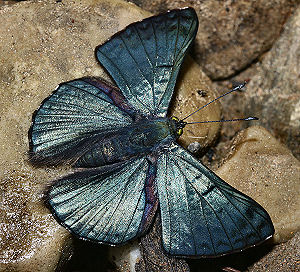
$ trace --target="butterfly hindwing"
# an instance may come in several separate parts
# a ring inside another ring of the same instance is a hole
[[[163,246],[168,254],[180,256],[217,256],[232,252],[241,250],[259,243],[265,240],[273,235],[274,229],[270,218],[266,211],[257,203],[252,199],[238,191],[226,183],[198,161],[194,158],[185,150],[174,144],[171,148],[160,156],[157,163],[157,185],[160,204],[162,223]]]
[[[166,116],[169,104],[174,88],[177,76],[184,57],[197,32],[198,24],[197,16],[194,10],[190,8],[173,10],[161,15],[151,17],[139,22],[131,24],[122,31],[115,35],[105,43],[97,47],[95,52],[97,57],[100,62],[107,70],[130,103],[136,110],[145,115]]]
[[[135,158],[128,161],[78,172],[62,178],[54,183],[50,188],[47,195],[48,201],[54,214],[59,222],[73,233],[81,238],[96,242],[109,244],[113,245],[122,244],[145,232],[145,226],[149,226],[145,220],[153,220],[149,217],[146,219],[149,212],[147,205],[147,195],[145,185],[145,181],[151,179],[151,171],[149,171],[149,162],[144,158]]]
[[[29,133],[31,161],[36,164],[40,164],[55,165],[63,162],[68,163],[74,162],[78,158],[85,152],[91,148],[95,142],[108,136],[117,130],[131,124],[135,113],[119,90],[110,84],[98,78],[83,78],[60,84],[54,93],[45,100],[40,107],[34,114],[31,128]]]

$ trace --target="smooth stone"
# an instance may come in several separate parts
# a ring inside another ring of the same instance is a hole
[[[170,114],[182,119],[199,108],[213,100],[218,96],[211,87],[211,82],[199,67],[199,65],[188,56],[182,66],[182,73],[180,73],[176,87],[177,87],[175,99],[173,101],[170,110]],[[184,129],[183,135],[177,140],[186,148],[192,143],[200,144],[201,147],[204,148],[212,144],[218,134],[220,127],[220,123],[209,123],[205,124],[197,124],[187,125]],[[220,120],[221,116],[221,109],[219,101],[216,101],[185,120],[185,121],[190,122],[216,120]]]
[[[45,176],[44,172],[35,173],[21,166],[24,169],[15,169],[5,170],[1,168],[0,191],[0,215],[1,219],[0,226],[0,271],[37,271],[41,272],[54,271],[59,263],[61,255],[67,250],[68,252],[69,237],[68,232],[64,229],[60,227],[58,223],[54,221],[48,210],[44,206],[41,200],[41,181]],[[21,165],[16,160],[16,167]],[[48,174],[48,178],[52,177]]]
[[[140,248],[139,245],[138,240],[134,240],[136,241],[129,242],[127,245],[118,247],[111,247],[109,250],[109,257],[116,267],[122,271],[135,272],[135,267],[136,263],[140,260],[141,256]]]

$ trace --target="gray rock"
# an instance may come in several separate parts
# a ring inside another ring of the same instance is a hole
[[[251,123],[254,124],[264,126],[278,139],[283,143],[288,146],[296,158],[300,159],[300,63],[300,39],[300,6],[290,18],[284,27],[281,37],[277,41],[269,52],[265,53],[258,63],[254,64],[237,76],[228,80],[214,83],[216,89],[219,89],[220,94],[225,92],[230,86],[246,79],[250,80],[243,92],[230,95],[222,99],[223,113],[225,119],[238,118],[249,116],[257,116],[259,120]],[[233,137],[235,133],[243,128],[247,127],[248,122],[241,122],[237,123],[227,123],[222,126],[222,137],[220,143],[217,148],[216,156],[222,157],[221,153],[226,152],[225,141]]]
[[[138,261],[135,267],[136,271],[140,271],[165,272],[173,271],[188,272],[190,271],[189,267],[184,259],[177,258],[166,256],[162,248],[161,231],[161,221],[159,216],[157,216],[153,227],[149,233],[145,236],[141,238],[140,248],[141,248],[143,257]]]
[[[130,0],[145,9],[155,13],[159,13],[168,9],[190,6],[195,8],[199,17],[199,29],[194,50],[196,60],[200,65],[205,73],[212,79],[218,79],[228,77],[245,68],[250,64],[264,52],[270,48],[274,42],[279,36],[283,25],[298,1],[294,0],[251,1],[247,0],[237,1],[219,1],[215,0],[211,1],[167,0],[156,0],[152,1],[138,0]]]
[[[257,66],[257,70],[256,75],[252,77],[247,89],[250,90],[245,93],[245,98],[241,103],[241,107],[246,115],[250,113],[257,115],[260,119],[259,124],[268,129],[278,138],[287,145],[296,157],[300,159],[300,6],[290,19],[285,26],[281,36],[264,58]]]

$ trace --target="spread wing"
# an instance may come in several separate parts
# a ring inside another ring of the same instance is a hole
[[[54,183],[49,189],[47,196],[47,200],[54,215],[60,223],[78,237],[96,242],[109,244],[113,245],[122,244],[144,233],[149,226],[155,213],[148,198],[149,183],[153,180],[153,170],[146,158],[136,158],[129,161],[102,167],[81,171],[62,178]]]
[[[31,127],[29,133],[31,161],[35,164],[40,164],[55,165],[63,163],[72,163],[84,153],[93,146],[96,141],[112,134],[119,129],[127,126],[132,123],[135,112],[118,89],[105,81],[98,78],[83,78],[60,84],[52,95],[45,99],[39,109],[34,113]]]
[[[190,8],[173,10],[161,15],[151,17],[139,22],[130,25],[103,44],[97,47],[95,52],[97,57],[100,62],[107,70],[130,103],[136,110],[145,115],[154,115],[162,117],[166,116],[169,104],[174,88],[177,76],[184,57],[196,34],[198,26],[198,20],[194,9]]]
[[[157,163],[157,186],[160,205],[162,224],[163,247],[170,255],[205,257],[222,255],[228,253],[241,250],[248,247],[255,245],[267,239],[273,235],[274,231],[271,219],[266,211],[257,203],[249,197],[238,191],[226,183],[198,161],[182,148],[174,144],[168,151],[160,156]]]

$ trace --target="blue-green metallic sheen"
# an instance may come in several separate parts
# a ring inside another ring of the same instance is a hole
[[[112,244],[121,244],[137,236],[140,227],[145,206],[145,196],[144,189],[147,172],[149,166],[146,157],[134,160],[130,160],[125,163],[111,167],[104,167],[100,170],[94,169],[70,175],[57,181],[49,192],[49,203],[55,212],[57,218],[63,225],[81,238]]]
[[[258,244],[273,235],[274,231],[271,219],[265,210],[256,202],[227,184],[175,142],[180,135],[185,123],[177,119],[166,117],[169,104],[174,88],[178,72],[188,48],[194,39],[197,31],[198,21],[195,11],[191,8],[174,10],[130,25],[95,50],[96,56],[114,79],[118,87],[99,78],[88,77],[74,80],[60,84],[52,95],[45,99],[39,108],[34,114],[29,134],[31,162],[37,165],[48,165],[71,164],[79,170],[54,182],[46,193],[48,204],[58,222],[80,238],[95,242],[113,245],[119,245],[145,234],[149,229],[158,209],[161,217],[163,247],[167,253],[174,256],[201,257],[219,256]]]
[[[96,48],[96,56],[101,64],[105,67],[129,102],[140,114],[165,117],[167,112],[170,100],[172,96],[178,73],[184,57],[187,51],[195,37],[197,31],[198,25],[197,15],[193,9],[184,9],[180,10],[174,10],[165,14],[148,18],[140,22],[129,25],[126,29],[120,32],[115,35],[105,43]]]
[[[102,139],[100,139],[92,146],[90,151],[88,151],[76,161],[75,166],[78,167],[93,167],[100,166],[120,161],[122,161],[141,154],[148,154],[153,153],[165,146],[169,146],[171,142],[175,141],[177,137],[177,129],[174,121],[168,118],[154,118],[147,119],[145,118],[135,122],[119,130],[110,137]]]
[[[102,82],[103,90],[90,84],[98,79],[83,78],[60,84],[52,95],[45,99],[40,107],[34,114],[31,128],[29,132],[30,148],[31,161],[38,164],[55,165],[63,163],[72,163],[84,154],[87,150],[92,148],[93,144],[103,138],[114,133],[120,129],[130,125],[133,121],[131,114],[116,106],[114,101],[105,93],[106,89],[113,88],[105,82]]]
[[[173,143],[169,149],[158,158],[157,167],[157,185],[160,204],[162,227],[163,246],[167,253],[171,255],[184,256],[217,256],[249,247],[267,239],[273,234],[274,230],[269,216],[265,210],[257,203],[253,200],[235,189],[226,183],[198,161],[184,149]]]

